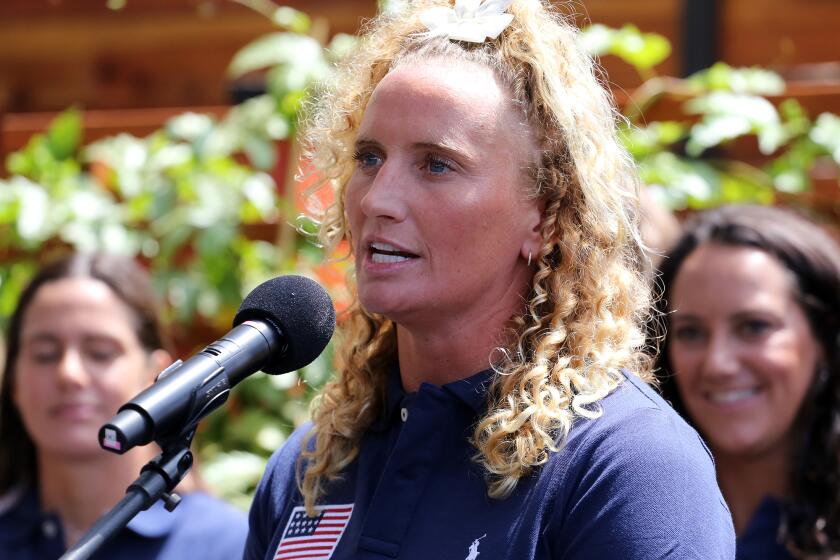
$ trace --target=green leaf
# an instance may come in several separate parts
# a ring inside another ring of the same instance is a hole
[[[778,95],[783,93],[785,89],[785,82],[777,73],[761,68],[734,68],[722,62],[718,62],[707,69],[698,72],[687,78],[687,84],[707,90],[714,90],[729,91],[735,93],[762,95]]]
[[[272,142],[257,137],[253,137],[246,140],[244,147],[245,152],[247,155],[251,164],[257,169],[262,170],[268,170],[274,167],[277,160],[277,146]]]
[[[276,9],[272,15],[271,19],[277,25],[296,33],[305,33],[309,31],[311,24],[309,16],[305,13],[287,6],[281,6]]]
[[[583,49],[592,56],[599,56],[605,54],[609,54],[613,45],[613,39],[617,31],[603,24],[592,24],[582,29],[579,38],[580,43]]]
[[[619,132],[622,142],[634,158],[638,159],[647,157],[668,147],[682,139],[686,132],[686,128],[683,124],[673,121],[656,121],[645,127],[630,126],[621,128]]]
[[[394,15],[399,14],[407,8],[409,4],[409,0],[378,0],[378,4],[379,12]]]
[[[358,46],[359,42],[359,38],[353,35],[342,33],[337,33],[331,40],[327,48],[329,59],[334,62],[342,60],[353,52]]]
[[[715,91],[688,101],[685,105],[687,112],[704,115],[702,119],[691,128],[686,148],[687,154],[696,157],[709,147],[713,147],[743,135],[754,133],[758,135],[761,149],[767,153],[774,151],[788,139],[775,107],[766,99],[752,95],[738,94],[722,91]]]
[[[78,149],[82,136],[82,120],[81,113],[75,109],[68,109],[59,115],[49,126],[47,133],[47,140],[50,150],[57,160],[62,160],[71,157]]]
[[[17,201],[16,231],[23,243],[28,246],[35,246],[48,237],[51,232],[50,224],[48,220],[50,205],[49,197],[41,186],[24,178],[19,177],[13,179],[10,185],[14,191]]]
[[[172,137],[188,141],[193,141],[207,136],[212,130],[215,124],[214,119],[208,115],[188,112],[172,118],[166,123],[166,130]]]
[[[810,188],[811,182],[809,177],[804,171],[797,169],[787,169],[774,177],[773,182],[774,186],[778,191],[788,193],[800,193],[805,191]]]
[[[649,70],[666,59],[671,54],[671,44],[664,36],[653,33],[642,33],[634,25],[624,25],[613,37],[611,52],[632,65],[639,71]]]
[[[243,184],[242,191],[245,197],[259,213],[262,221],[273,221],[277,216],[277,208],[276,185],[270,175],[263,173],[257,173],[247,178]]]
[[[812,141],[827,151],[838,165],[840,165],[840,117],[830,113],[823,113],[818,116],[814,126],[809,135]]]
[[[663,152],[645,159],[639,163],[639,170],[643,181],[648,185],[658,185],[664,198],[668,200],[670,208],[679,209],[688,207],[693,208],[706,208],[718,203],[721,197],[721,189],[719,173],[714,167],[707,163],[679,157],[669,152]]]
[[[771,184],[766,182],[755,169],[749,166],[733,165],[726,165],[719,173],[721,188],[721,199],[719,203],[728,204],[742,204],[746,203],[759,204],[769,204],[773,202],[774,192]]]
[[[247,45],[236,54],[229,66],[228,73],[231,77],[238,77],[253,71],[284,64],[294,64],[306,67],[318,63],[323,57],[321,45],[313,38],[307,36],[291,33],[279,32],[264,36]]]

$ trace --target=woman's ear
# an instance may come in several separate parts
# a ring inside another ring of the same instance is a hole
[[[542,245],[542,219],[545,203],[541,200],[534,200],[530,206],[529,210],[526,215],[526,225],[528,228],[522,244],[521,253],[522,258],[526,260],[529,266],[536,261]]]
[[[149,382],[152,383],[157,375],[167,367],[173,363],[173,357],[168,351],[161,349],[157,349],[150,353],[149,361],[150,367],[153,371],[152,376]]]

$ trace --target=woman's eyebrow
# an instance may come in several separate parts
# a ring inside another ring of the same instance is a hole
[[[44,342],[56,343],[59,340],[57,336],[49,332],[43,331],[36,331],[26,334],[21,337],[21,342],[26,344],[30,344]]]
[[[681,312],[678,310],[674,310],[670,315],[671,322],[678,321],[700,321],[701,319],[698,315],[690,313]]]

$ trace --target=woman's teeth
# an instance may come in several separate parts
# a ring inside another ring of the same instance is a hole
[[[372,262],[378,264],[386,264],[397,263],[405,261],[413,257],[408,253],[401,251],[396,247],[386,243],[375,242],[370,244],[371,260]]]
[[[408,257],[398,255],[373,252],[371,256],[371,261],[374,263],[396,263],[405,261],[409,260]]]
[[[711,393],[709,395],[709,400],[717,404],[729,404],[750,398],[758,393],[758,389],[756,388],[749,389]]]

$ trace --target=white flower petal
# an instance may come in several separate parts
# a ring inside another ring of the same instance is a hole
[[[486,36],[485,29],[474,20],[470,21],[461,21],[448,27],[448,37],[452,40],[472,42],[480,43],[484,41]]]
[[[514,15],[505,13],[512,0],[476,0],[456,0],[454,9],[446,7],[435,7],[424,11],[419,18],[429,30],[431,36],[445,36],[452,40],[482,43],[487,38],[496,39],[512,20]]]
[[[500,14],[502,15],[490,16],[486,16],[480,19],[480,24],[484,31],[485,36],[495,40],[508,25],[509,25],[513,18],[513,14]]]
[[[512,3],[513,0],[485,0],[478,9],[477,14],[478,17],[494,15],[500,15],[504,13]]]
[[[421,21],[432,33],[437,34],[442,32],[449,25],[457,21],[457,17],[455,11],[447,7],[434,7],[423,12],[420,16]]]
[[[481,0],[456,0],[455,6],[455,10],[459,17],[464,18],[472,18],[480,8]]]

